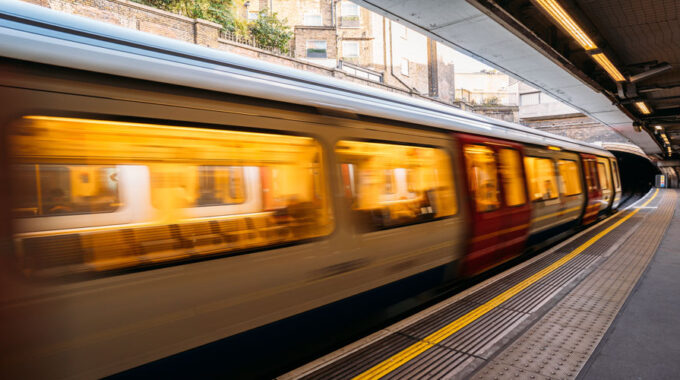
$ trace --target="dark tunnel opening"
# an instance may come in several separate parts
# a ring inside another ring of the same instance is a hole
[[[649,160],[641,156],[625,152],[617,151],[610,151],[617,159],[619,166],[622,184],[622,198],[638,197],[643,195],[649,191],[654,185],[655,177],[657,174],[661,174],[660,170]]]

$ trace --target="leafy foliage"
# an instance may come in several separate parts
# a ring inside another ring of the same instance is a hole
[[[244,37],[252,37],[259,46],[266,49],[275,49],[286,54],[289,50],[289,43],[293,35],[291,29],[285,24],[287,20],[280,20],[276,13],[270,14],[267,9],[261,10],[256,20],[249,22],[234,16],[235,2],[241,0],[132,0],[139,3],[182,15],[187,17],[204,19],[222,25],[223,29]]]
[[[259,12],[257,19],[251,22],[248,26],[248,30],[257,43],[264,48],[277,49],[286,54],[289,50],[289,43],[294,34],[286,24],[287,20],[280,20],[275,12],[271,14],[265,9]]]
[[[501,103],[499,98],[495,96],[492,97],[484,98],[483,103],[485,105],[500,105]]]
[[[192,18],[199,18],[220,24],[226,30],[233,32],[237,32],[239,28],[239,22],[233,14],[234,0],[133,0],[139,3],[186,16]]]

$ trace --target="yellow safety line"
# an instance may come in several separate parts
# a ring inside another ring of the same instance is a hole
[[[641,208],[637,208],[609,227],[599,233],[571,252],[554,263],[519,283],[482,305],[469,312],[463,316],[424,338],[423,340],[416,343],[376,365],[354,378],[355,380],[374,379],[379,379],[440,342],[479,318],[528,287],[560,267],[581,253],[597,241],[636,214]],[[653,196],[640,207],[646,207],[657,195],[660,189],[657,189]]]

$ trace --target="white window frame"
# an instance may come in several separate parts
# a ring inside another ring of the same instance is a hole
[[[306,41],[305,52],[305,56],[308,58],[313,58],[326,59],[328,56],[328,42],[325,40],[308,40]],[[310,49],[309,45],[312,43],[316,43],[318,42],[323,42],[325,46],[326,56],[324,57],[309,57],[308,54],[308,50]]]
[[[360,17],[360,7],[356,4],[350,1],[342,1],[341,6],[341,17],[350,16],[355,16]]]
[[[400,33],[400,37],[405,40],[409,39],[408,38],[408,29],[406,26],[402,25],[401,26]]]
[[[407,59],[409,58],[402,57],[401,60],[400,66],[400,70],[401,74],[405,76],[409,76],[409,67],[410,61]]]
[[[359,41],[342,41],[342,57],[345,58],[358,58],[360,55],[360,45]],[[351,45],[356,46],[356,52],[353,56],[348,54],[348,50],[352,50],[346,47]]]
[[[256,11],[250,10],[248,11],[247,12],[247,20],[249,21],[253,21],[257,20],[259,15],[259,11]]]
[[[321,14],[317,13],[305,13],[303,16],[303,25],[308,26],[323,26],[323,20]]]

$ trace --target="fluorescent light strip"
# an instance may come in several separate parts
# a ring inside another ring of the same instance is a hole
[[[651,112],[650,110],[644,102],[640,101],[639,102],[635,102],[635,106],[639,109],[641,113],[646,114],[650,114]]]
[[[597,48],[597,46],[568,14],[555,0],[536,0],[536,2],[544,8],[572,37],[576,39],[583,48],[587,50],[592,50]]]
[[[603,53],[592,54],[592,58],[617,82],[622,82],[626,80],[625,78],[611,62]]]

